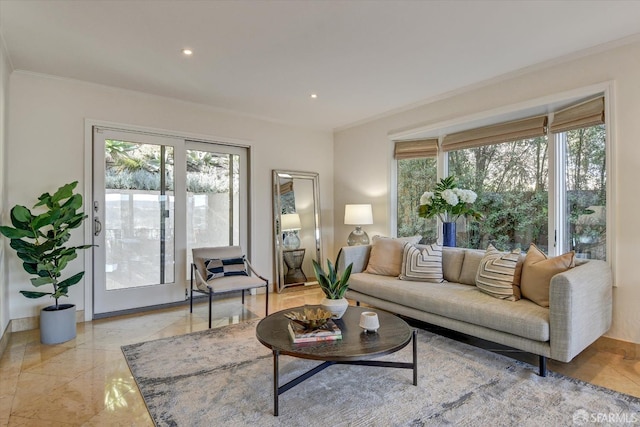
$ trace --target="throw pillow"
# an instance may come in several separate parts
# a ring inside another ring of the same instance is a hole
[[[481,261],[476,276],[476,286],[482,291],[496,298],[512,301],[517,301],[513,283],[516,267],[521,252],[519,248],[507,253],[500,252],[494,246],[490,244],[487,249],[484,256]]]
[[[412,243],[405,243],[403,251],[403,259],[401,269],[400,280],[423,281],[427,282],[440,283],[444,281],[443,277],[442,260],[442,247],[436,244],[414,246]]]
[[[522,298],[520,285],[521,279],[522,267],[524,262],[525,256],[524,254],[521,254],[516,265],[515,270],[513,282],[514,297],[518,300]]]
[[[397,277],[400,275],[401,271],[404,244],[408,242],[416,244],[420,241],[421,236],[415,236],[407,238],[391,238],[379,236],[372,237],[372,245],[368,263],[366,270],[367,273],[381,275]]]
[[[234,276],[248,276],[245,266],[245,260],[243,255],[242,257],[238,257],[219,259],[206,259],[204,262],[207,276],[206,281],[223,277]]]
[[[535,245],[531,244],[523,263],[520,281],[520,286],[522,297],[530,300],[543,307],[549,307],[549,302],[550,282],[553,276],[575,266],[575,255],[574,251],[569,252],[553,258],[549,258]]]

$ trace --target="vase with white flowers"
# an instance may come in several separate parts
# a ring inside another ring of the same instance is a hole
[[[435,187],[433,191],[428,191],[424,192],[420,199],[419,216],[425,218],[431,218],[436,216],[443,222],[443,245],[456,247],[456,220],[462,216],[469,217],[478,220],[482,219],[482,214],[473,208],[473,204],[477,198],[477,194],[471,190],[458,188],[454,175],[442,179]]]

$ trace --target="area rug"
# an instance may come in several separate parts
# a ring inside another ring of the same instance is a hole
[[[413,386],[411,370],[347,365],[334,365],[281,395],[279,403],[280,416],[273,416],[272,353],[257,341],[255,333],[256,320],[239,324],[121,347],[153,420],[157,426],[356,426],[491,425],[547,426],[594,425],[635,425],[640,422],[640,399],[552,373],[544,379],[536,374],[537,368],[519,361],[421,330],[418,334],[418,386]],[[319,363],[287,357],[280,357],[281,385]],[[379,360],[411,361],[411,350],[411,346]]]

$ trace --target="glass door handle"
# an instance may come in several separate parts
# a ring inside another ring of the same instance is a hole
[[[94,218],[94,236],[98,236],[101,233],[102,229],[102,225],[98,217],[96,215]]]

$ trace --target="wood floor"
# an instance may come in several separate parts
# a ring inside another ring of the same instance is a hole
[[[38,331],[14,332],[0,362],[0,426],[64,426],[75,425],[98,426],[153,426],[152,422],[120,349],[122,345],[207,329],[208,305],[203,302],[195,305],[193,314],[184,306],[98,320],[79,324],[77,338],[66,343],[50,346],[40,344]],[[624,359],[622,354],[589,348],[568,364],[550,361],[548,368],[560,373],[625,393],[640,397],[640,361]],[[239,297],[215,301],[214,328],[264,316],[264,295],[247,297],[246,305],[242,306]],[[318,288],[294,289],[282,294],[270,294],[270,312],[306,304],[318,304],[323,297]],[[494,350],[495,345],[433,328],[437,332]],[[536,362],[536,357],[506,349],[497,349],[519,359]]]

